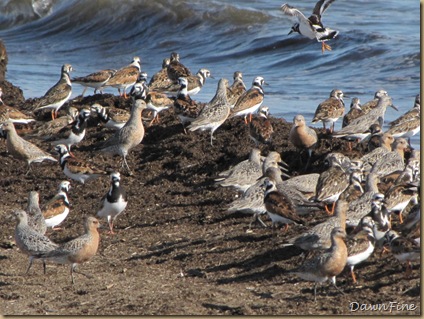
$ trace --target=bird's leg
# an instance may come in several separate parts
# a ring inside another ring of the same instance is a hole
[[[315,282],[314,285],[314,302],[316,302],[316,292],[317,284],[319,283]]]
[[[123,161],[121,165],[122,168],[125,168],[130,176],[132,175],[132,173],[128,165],[126,160],[126,156],[124,156],[123,159]]]
[[[59,230],[63,230],[63,228],[61,227],[52,227],[52,230],[55,231]]]
[[[412,266],[410,261],[408,259],[407,263],[405,275],[406,278],[409,278],[411,276],[412,272]]]
[[[250,113],[249,116],[249,124],[252,120],[252,113]]]
[[[354,273],[354,269],[355,268],[351,267],[351,273],[354,285],[355,284],[357,283],[356,277]]]
[[[46,263],[45,259],[42,260],[43,264],[43,273],[46,274]]]
[[[247,126],[248,122],[247,119],[247,115],[245,115],[244,120],[244,121]]]
[[[402,211],[400,212],[399,213],[399,220],[400,224],[404,224],[403,223]]]
[[[33,257],[31,256],[29,259],[29,264],[25,273],[25,274],[29,274],[28,273],[32,265],[33,261]]]
[[[108,233],[112,235],[116,234],[115,233],[113,230],[113,221],[112,220],[108,222],[110,231]]]
[[[321,41],[322,45],[322,53],[326,52],[324,51],[326,50],[330,51],[332,50],[331,46],[327,44],[323,41],[322,43]]]

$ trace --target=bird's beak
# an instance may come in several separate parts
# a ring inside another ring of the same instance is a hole
[[[289,30],[291,31],[286,35],[290,35],[292,32],[293,34],[293,30]]]
[[[392,104],[391,106],[390,104],[391,107],[397,111],[399,111],[397,107]]]

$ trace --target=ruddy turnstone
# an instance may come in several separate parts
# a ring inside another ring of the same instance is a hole
[[[299,114],[294,117],[293,121],[293,125],[290,131],[289,135],[289,139],[292,144],[297,148],[301,150],[306,149],[308,153],[308,160],[306,165],[305,170],[309,167],[313,150],[316,146],[318,141],[318,137],[316,133],[313,129],[306,125],[304,116]]]
[[[31,162],[41,162],[45,160],[50,160],[55,162],[58,161],[48,153],[42,150],[35,145],[25,140],[17,134],[14,125],[10,120],[2,124],[1,129],[7,133],[7,149],[9,153],[15,158],[19,160],[26,161],[28,166],[27,175],[31,169]]]
[[[62,228],[57,226],[59,225],[65,220],[69,213],[70,207],[69,201],[67,195],[71,187],[69,181],[64,180],[60,182],[59,189],[58,193],[53,196],[43,207],[42,211],[47,227],[51,227],[54,231]]]
[[[308,18],[299,10],[287,4],[284,4],[280,7],[284,14],[292,18],[296,23],[292,27],[289,33],[296,32],[310,39],[316,39],[317,41],[322,43],[322,52],[324,53],[325,50],[331,50],[331,48],[328,44],[324,43],[329,40],[333,39],[337,36],[339,32],[323,26],[321,19],[322,15],[334,0],[319,0],[316,4],[313,10],[312,15]]]
[[[233,80],[234,80],[231,86],[227,88],[227,99],[231,107],[232,109],[240,97],[240,96],[244,94],[247,90],[243,80],[242,72],[238,71],[235,71],[233,75]]]
[[[144,137],[145,130],[141,118],[142,111],[146,108],[146,104],[142,99],[137,99],[132,107],[131,112],[130,118],[125,125],[101,145],[100,150],[103,152],[108,153],[114,155],[118,155],[122,157],[122,162],[121,167],[125,167],[128,173],[131,174],[131,171],[127,163],[126,158],[130,150],[140,144]]]
[[[364,193],[364,190],[362,186],[363,174],[363,173],[362,169],[352,169],[349,176],[349,185],[339,197],[339,199],[341,199],[345,200],[349,203],[358,198]]]
[[[199,116],[200,112],[202,111],[206,104],[207,103],[202,103],[195,101],[191,99],[187,92],[187,87],[188,83],[186,78],[179,78],[180,89],[177,94],[177,95],[174,99],[174,105],[173,103],[174,112],[178,117],[183,126],[186,133],[185,124],[190,123]]]
[[[178,53],[174,52],[172,52],[170,58],[170,62],[168,66],[167,67],[167,73],[169,78],[173,83],[177,83],[179,78],[182,77],[188,77],[192,75],[191,71],[180,62],[180,57]]]
[[[77,265],[85,262],[91,259],[96,254],[100,240],[100,236],[98,232],[99,222],[96,218],[89,216],[84,220],[84,234],[76,238],[62,244],[57,248],[48,252],[39,255],[40,257],[58,264],[71,264],[71,276],[72,284],[74,284],[74,272],[82,274],[88,277],[92,277],[76,270]]]
[[[335,204],[340,196],[349,185],[349,177],[348,170],[351,164],[349,159],[340,153],[330,153],[325,157],[324,164],[329,168],[321,173],[316,185],[316,192],[315,201],[322,202],[326,204],[325,208],[327,213],[331,215],[334,213]],[[330,211],[327,206],[332,204],[332,208]]]
[[[388,106],[390,106],[397,110],[397,108],[393,105],[391,97],[387,96],[383,96],[378,98],[378,102],[377,106],[368,113],[354,120],[348,125],[344,127],[338,131],[333,133],[333,137],[343,137],[353,139],[357,139],[361,141],[370,134],[369,127],[373,124],[377,122],[382,127],[384,120],[384,115]]]
[[[159,113],[163,111],[168,109],[173,106],[174,102],[173,100],[169,98],[166,94],[160,92],[156,92],[149,90],[146,97],[145,101],[147,106],[147,109],[149,109],[153,111],[153,118],[150,123],[149,126],[153,124],[154,121],[159,122]]]
[[[100,208],[96,215],[99,217],[106,217],[109,225],[110,234],[114,234],[113,227],[114,222],[118,216],[124,211],[126,207],[128,202],[126,193],[120,184],[121,178],[119,172],[114,172],[110,174],[110,182],[111,186],[109,191],[102,197],[101,202]]]
[[[90,110],[82,108],[74,122],[63,128],[56,134],[50,137],[46,138],[46,141],[50,143],[55,146],[56,145],[62,144],[66,145],[71,155],[71,146],[75,145],[81,142],[85,136],[86,132],[87,125],[87,121],[90,116]]]
[[[204,68],[201,68],[195,75],[191,75],[187,77],[186,78],[188,83],[187,86],[187,90],[189,95],[195,95],[201,90],[205,83],[207,78],[214,78],[209,70]],[[169,90],[171,92],[176,92],[179,90],[180,86],[178,83],[172,86]]]
[[[170,58],[164,58],[162,64],[162,69],[153,75],[148,85],[151,90],[159,92],[167,92],[172,87],[173,83],[169,78],[167,72],[167,68],[170,62]]]
[[[371,201],[371,212],[362,218],[364,219],[368,217],[371,217],[373,221],[372,230],[373,228],[373,234],[376,241],[376,246],[381,247],[383,243],[386,234],[391,228],[391,222],[387,210],[383,209],[384,194],[380,193],[375,193]]]
[[[407,264],[405,276],[410,277],[412,271],[412,267],[411,263],[414,261],[420,260],[421,253],[421,249],[419,244],[415,241],[411,239],[401,236],[397,232],[393,230],[389,230],[385,235],[389,248],[393,255],[399,262]]]
[[[103,175],[107,175],[108,173],[83,160],[70,156],[69,152],[66,146],[62,144],[59,145],[55,146],[55,150],[59,155],[59,162],[62,169],[65,175],[71,179],[79,182],[83,184],[88,181],[99,177]]]
[[[34,112],[37,112],[41,110],[50,109],[52,110],[51,113],[53,120],[57,116],[58,110],[67,102],[70,97],[72,93],[72,84],[70,78],[70,72],[74,70],[70,64],[63,64],[61,71],[61,77],[59,81],[45,93],[45,95],[39,99],[36,103]]]
[[[126,91],[127,89],[135,84],[141,70],[141,59],[137,56],[135,56],[130,64],[116,71],[112,77],[102,86],[106,87],[110,86],[116,88],[117,88],[120,96],[124,96],[124,98],[127,98]],[[120,93],[122,89],[122,94]]]
[[[27,133],[23,137],[26,139],[33,139],[31,138],[39,139],[43,139],[48,138],[57,134],[61,129],[74,122],[79,113],[78,109],[74,107],[70,107],[67,111],[67,114],[46,122],[37,122],[34,128]]]
[[[102,89],[104,84],[115,74],[117,70],[113,69],[106,69],[104,70],[99,71],[80,77],[76,77],[71,79],[71,82],[79,84],[83,86],[84,88],[83,92],[82,92],[81,96],[85,96],[84,95],[88,87],[94,88],[94,93],[95,95],[98,89],[101,93],[103,93]]]
[[[329,98],[319,104],[315,112],[312,122],[314,124],[322,120],[324,126],[324,130],[327,130],[326,124],[330,125],[329,130],[331,134],[334,130],[334,126],[336,121],[344,114],[345,108],[343,97],[343,93],[340,89],[335,89],[331,91]]]
[[[380,157],[374,164],[371,169],[370,174],[374,173],[380,177],[387,175],[398,170],[402,171],[405,167],[404,157],[404,152],[410,147],[406,139],[402,138],[397,138],[393,144],[393,151],[388,152]]]
[[[35,191],[31,191],[29,194],[28,198],[28,202],[26,210],[28,218],[28,225],[38,232],[44,235],[46,233],[47,227],[46,222],[42,214],[39,204],[39,193]]]
[[[376,123],[371,125],[369,129],[370,135],[363,139],[362,144],[365,145],[364,148],[367,153],[371,152],[372,151],[376,148],[381,146],[382,145],[382,141],[381,139],[384,133],[382,127],[378,124]]]
[[[260,159],[261,154],[259,149],[253,148],[250,152],[248,161],[243,161],[236,165],[230,170],[228,170],[220,174],[221,177],[215,179],[216,183],[221,186],[226,187],[234,187],[244,192],[258,179],[262,176],[262,167]]]
[[[330,235],[331,231],[334,227],[340,227],[345,229],[346,212],[349,204],[346,201],[339,199],[336,204],[335,210],[335,214],[331,216],[321,223],[316,225],[310,229],[303,233],[293,238],[288,240],[287,244],[284,244],[284,246],[288,246],[293,245],[298,247],[304,250],[317,250],[328,249],[331,245],[331,239]]]
[[[261,143],[269,143],[274,132],[271,122],[268,118],[269,114],[269,108],[262,105],[258,111],[258,115],[252,119],[252,120],[249,124],[249,136],[255,143],[257,147]]]
[[[278,191],[276,184],[272,179],[266,178],[264,182],[265,189],[264,196],[264,204],[268,215],[272,221],[272,227],[274,231],[276,224],[280,223],[285,224],[285,230],[287,230],[289,224],[304,224],[303,220],[297,215],[296,211],[291,202],[285,195],[284,193]]]
[[[0,89],[0,123],[5,121],[10,120],[14,123],[26,124],[35,121],[32,117],[25,114],[13,107],[9,106],[5,104],[1,97],[3,93],[1,86]]]
[[[399,215],[399,219],[401,224],[403,223],[403,219],[402,214],[405,209],[411,201],[415,204],[419,203],[418,202],[418,191],[417,187],[409,185],[406,183],[402,183],[400,184],[394,185],[389,189],[385,193],[384,206],[386,210],[387,210],[389,214],[396,213]]]
[[[346,264],[350,269],[353,283],[357,283],[356,277],[354,273],[354,267],[364,261],[370,257],[374,250],[375,244],[375,239],[373,234],[373,230],[366,225],[358,232],[354,236],[347,239],[346,243],[348,255]],[[372,218],[370,223],[373,223]]]
[[[25,254],[29,256],[29,264],[25,273],[27,274],[31,268],[32,264],[34,258],[38,257],[39,254],[47,253],[55,249],[59,246],[54,243],[44,235],[38,232],[28,225],[28,218],[26,212],[22,210],[17,210],[13,213],[16,218],[17,222],[15,229],[14,236],[17,247]],[[43,259],[44,273],[46,273],[46,265]]]
[[[264,99],[264,92],[263,87],[266,83],[263,77],[259,76],[253,80],[251,88],[241,95],[231,110],[230,118],[238,116],[244,116],[245,123],[247,124],[247,117],[249,114],[249,122],[252,118],[252,114],[258,110],[262,104]]]
[[[401,122],[397,125],[393,126],[386,131],[391,134],[396,138],[399,137],[409,138],[408,139],[420,132],[420,116],[415,117],[410,120]]]
[[[308,281],[314,281],[314,300],[316,303],[316,292],[317,284],[325,282],[329,280],[339,292],[343,293],[336,285],[336,278],[343,270],[346,264],[348,254],[346,245],[344,241],[346,237],[346,233],[344,229],[340,227],[334,227],[331,231],[331,246],[327,250],[311,259],[307,260],[299,267],[290,271],[290,272],[295,274],[301,278]]]
[[[216,129],[223,124],[228,117],[230,113],[230,107],[227,101],[226,92],[226,88],[228,84],[228,80],[223,78],[219,81],[216,94],[210,103],[207,104],[196,119],[192,121],[188,127],[190,131],[195,131],[200,129],[202,131],[207,130],[211,130],[211,145],[213,145],[213,134]]]
[[[350,108],[349,112],[345,114],[343,118],[342,127],[344,127],[351,123],[350,122],[363,114],[362,107],[361,109],[360,99],[356,97],[353,97],[351,101]]]
[[[122,128],[129,119],[130,117],[130,112],[124,109],[117,108],[111,107],[104,107],[97,103],[95,103],[90,108],[92,113],[96,114],[103,126],[107,128],[118,129]]]

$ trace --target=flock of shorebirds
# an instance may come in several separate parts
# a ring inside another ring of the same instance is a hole
[[[255,146],[247,159],[219,174],[215,183],[221,187],[232,187],[240,191],[240,197],[229,205],[228,212],[240,211],[253,215],[252,223],[258,221],[265,225],[260,216],[267,214],[272,221],[273,230],[277,224],[284,224],[286,230],[290,224],[307,229],[285,243],[313,253],[302,265],[292,271],[303,279],[315,282],[314,293],[315,299],[317,284],[330,280],[338,290],[335,278],[348,265],[355,283],[354,267],[369,258],[376,248],[387,249],[401,262],[406,264],[408,277],[411,272],[411,262],[420,261],[420,151],[410,149],[408,139],[420,131],[420,96],[417,95],[413,108],[389,124],[390,128],[383,133],[384,114],[388,106],[394,107],[391,98],[385,90],[378,90],[371,101],[361,105],[359,98],[353,98],[350,110],[346,115],[342,91],[338,89],[332,91],[329,98],[318,105],[312,123],[322,122],[325,130],[335,138],[343,138],[360,145],[366,152],[361,158],[351,158],[340,153],[330,153],[325,157],[326,170],[322,173],[307,173],[312,153],[318,142],[316,130],[308,126],[303,115],[296,115],[288,138],[295,147],[309,154],[303,174],[293,177],[287,176],[287,165],[276,151],[261,157],[260,146],[270,141],[274,132],[267,107],[263,106],[265,79],[260,76],[255,77],[250,88],[246,89],[241,71],[234,72],[232,85],[227,79],[220,78],[215,96],[207,103],[196,101],[190,97],[199,92],[212,72],[202,68],[195,74],[182,64],[178,54],[173,52],[169,58],[164,59],[162,69],[148,81],[146,72],[141,72],[141,59],[135,56],[129,65],[117,70],[107,69],[81,77],[71,78],[72,65],[64,64],[61,70],[61,78],[43,97],[36,99],[32,115],[7,105],[0,99],[0,133],[6,140],[7,151],[13,157],[28,164],[27,174],[32,171],[31,164],[47,160],[58,162],[66,178],[83,184],[102,175],[110,175],[110,189],[101,200],[98,216],[107,219],[111,234],[116,219],[126,208],[128,199],[121,185],[119,172],[107,172],[72,155],[71,148],[81,142],[85,136],[88,118],[95,116],[104,127],[116,130],[109,139],[96,146],[96,150],[122,157],[121,169],[131,175],[127,154],[142,142],[145,133],[143,111],[150,110],[149,126],[160,122],[160,112],[169,109],[179,118],[184,131],[210,130],[210,142],[213,146],[214,132],[229,118],[242,116]],[[68,192],[70,188],[70,181],[61,181],[56,195],[40,209],[38,192],[30,192],[27,209],[15,211],[17,222],[15,233],[16,244],[30,259],[27,273],[34,259],[64,264],[71,264],[72,283],[77,264],[83,263],[96,254],[99,242],[99,220],[90,216],[84,222],[85,234],[75,239],[59,245],[53,242],[45,235],[48,226],[56,230],[69,214]],[[71,96],[73,82],[82,85],[85,93],[87,88],[94,88],[95,93],[106,87],[115,87],[123,98],[132,97],[131,111],[95,104],[89,109],[76,110],[70,106],[67,115],[58,117],[58,112]],[[282,6],[283,12],[298,19],[292,30],[324,43],[338,33],[321,25],[320,16],[334,0],[319,0],[311,17],[307,19],[296,9],[286,4]],[[305,226],[304,215],[316,210],[324,210],[330,215],[327,220],[312,227]],[[32,139],[44,140],[54,146],[58,159],[32,143]],[[51,111],[52,121],[39,121],[35,116],[46,110]],[[334,131],[335,122],[343,116],[343,122],[341,130]],[[32,125],[30,129],[19,135],[19,126]]]

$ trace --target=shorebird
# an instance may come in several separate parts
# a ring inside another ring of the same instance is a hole
[[[284,14],[292,18],[296,23],[292,27],[289,33],[296,32],[310,39],[316,39],[317,41],[322,43],[322,52],[324,53],[325,50],[331,50],[331,48],[328,44],[324,43],[329,40],[333,39],[337,36],[339,32],[323,26],[321,19],[322,15],[334,0],[319,0],[316,4],[313,10],[312,15],[308,18],[299,10],[287,4],[284,4],[280,7]]]
[[[243,81],[243,77],[242,72],[238,71],[235,71],[233,75],[233,82],[231,86],[227,88],[227,99],[230,105],[232,109],[240,97],[242,95],[247,91],[246,87]]]
[[[180,58],[178,53],[174,52],[172,52],[170,58],[170,62],[168,66],[167,67],[167,73],[169,78],[173,83],[177,83],[178,79],[181,77],[188,77],[192,75],[191,71],[180,62]]]
[[[361,110],[362,108],[363,115],[368,114],[372,109],[376,108],[379,102],[379,99],[385,96],[389,96],[387,91],[381,89],[375,92],[373,100],[371,100],[361,105]]]
[[[317,250],[328,249],[331,245],[331,239],[330,235],[331,231],[334,227],[340,227],[345,229],[346,212],[348,208],[349,203],[343,200],[339,199],[336,204],[335,209],[335,214],[331,216],[321,223],[316,225],[310,229],[303,233],[295,237],[288,240],[283,246],[289,246],[293,245],[300,248],[304,250]]]
[[[401,236],[394,230],[390,230],[386,233],[385,238],[390,250],[395,258],[402,263],[407,262],[405,277],[410,277],[412,270],[411,262],[414,261],[420,260],[421,253],[421,249],[419,244],[415,241],[411,239]]]
[[[98,230],[100,224],[96,218],[89,216],[84,220],[84,234],[76,238],[62,244],[57,248],[48,252],[39,255],[40,257],[58,264],[71,264],[71,280],[74,285],[74,272],[82,274],[89,278],[90,276],[81,272],[77,272],[76,268],[78,264],[81,264],[89,260],[97,253],[100,237]]]
[[[305,170],[309,167],[313,150],[316,146],[318,141],[318,137],[315,131],[311,128],[306,125],[305,118],[299,114],[294,117],[293,121],[293,125],[290,131],[289,135],[289,139],[292,144],[297,148],[301,150],[306,149],[308,152],[308,160],[306,165]]]
[[[39,99],[36,103],[34,112],[37,112],[41,110],[50,109],[52,110],[51,113],[53,120],[57,116],[58,110],[67,102],[70,97],[72,93],[72,85],[69,73],[74,70],[70,64],[64,64],[61,69],[61,77],[59,81],[45,93],[45,95]]]
[[[292,204],[290,200],[286,197],[284,193],[278,191],[276,184],[272,179],[266,178],[264,182],[265,189],[264,194],[264,204],[268,215],[272,221],[272,227],[274,232],[276,224],[281,223],[285,224],[285,230],[287,231],[289,224],[304,224],[303,220],[297,215],[295,208]]]
[[[103,126],[107,128],[118,129],[122,128],[129,119],[130,117],[130,112],[124,109],[117,108],[113,107],[104,107],[97,103],[94,103],[90,109],[92,113],[96,114],[100,122]]]
[[[316,185],[316,192],[315,201],[326,203],[325,209],[330,216],[334,213],[335,204],[340,196],[349,185],[349,176],[348,171],[351,165],[350,159],[339,153],[329,153],[324,160],[324,165],[328,167],[325,171],[321,173]],[[332,208],[330,211],[327,206],[332,204]]]
[[[31,191],[29,194],[28,198],[28,202],[26,210],[28,218],[28,225],[34,229],[36,231],[43,235],[46,233],[47,227],[46,223],[39,205],[39,193],[35,191]]]
[[[109,153],[114,155],[118,155],[122,157],[122,162],[121,167],[125,167],[128,173],[131,174],[131,171],[127,163],[126,158],[130,150],[140,144],[144,137],[145,130],[141,119],[142,117],[142,112],[146,107],[146,103],[140,99],[135,100],[135,101],[131,111],[130,119],[126,123],[126,124],[107,140],[101,145],[100,150],[103,152]]]
[[[354,267],[369,258],[374,251],[375,244],[375,240],[372,228],[368,227],[369,222],[373,225],[373,220],[369,217],[370,221],[365,220],[365,226],[358,232],[354,236],[347,239],[346,243],[348,255],[347,260],[347,266],[350,267],[351,274],[353,281],[353,283],[357,283],[356,277],[354,273]]]
[[[2,97],[3,92],[1,86],[0,89],[0,123],[10,120],[14,123],[27,124],[36,120],[30,116],[23,113],[17,109],[13,107],[9,106],[5,104],[1,97]]]
[[[264,99],[264,92],[263,87],[266,83],[263,77],[259,76],[253,80],[251,88],[242,94],[238,99],[234,106],[231,110],[230,118],[238,116],[244,116],[244,120],[247,125],[247,117],[249,114],[249,123],[252,119],[252,114],[258,110],[262,104]]]
[[[120,96],[127,98],[126,91],[127,89],[135,84],[141,70],[141,59],[137,56],[135,56],[130,64],[116,71],[113,76],[111,76],[109,80],[102,86],[107,87],[109,86],[117,88]],[[120,93],[122,89],[122,94]]]
[[[42,213],[45,219],[46,226],[52,228],[52,230],[57,230],[62,228],[56,226],[58,226],[65,220],[69,213],[70,207],[69,201],[67,195],[71,187],[70,182],[65,180],[60,182],[59,189],[58,193],[56,194],[43,206]]]
[[[261,154],[259,149],[253,148],[250,152],[248,161],[243,161],[239,163],[229,170],[221,173],[219,178],[215,179],[216,184],[225,187],[234,187],[244,192],[262,176],[262,167],[260,159]]]
[[[340,227],[334,227],[331,231],[331,246],[325,251],[314,258],[307,260],[299,267],[290,271],[290,272],[295,274],[301,278],[308,281],[314,281],[314,300],[316,303],[316,292],[317,284],[325,282],[329,280],[339,292],[343,293],[336,285],[336,278],[343,270],[347,261],[347,248],[344,240],[346,237],[346,233],[344,229]]]
[[[68,150],[66,146],[62,144],[55,146],[55,150],[59,155],[59,161],[61,168],[65,175],[71,179],[79,182],[83,184],[88,181],[99,177],[108,173],[98,168],[92,164],[81,159],[75,157],[71,157]]]
[[[382,127],[378,124],[376,123],[371,125],[369,129],[370,135],[363,139],[362,144],[363,145],[365,145],[364,148],[367,153],[368,153],[381,146],[382,144],[382,137],[384,133]]]
[[[118,216],[124,211],[126,207],[128,202],[126,193],[120,184],[120,180],[121,180],[119,172],[114,172],[110,174],[110,182],[111,186],[109,191],[102,197],[101,202],[100,208],[96,215],[99,217],[106,217],[109,225],[110,234],[114,234],[113,227],[114,222]]]
[[[351,101],[350,108],[349,112],[344,115],[342,123],[342,128],[348,125],[353,120],[362,115],[363,115],[363,112],[361,106],[360,99],[356,97],[353,97]]]
[[[203,103],[195,101],[188,95],[187,91],[187,87],[188,83],[186,78],[179,78],[178,82],[180,85],[180,89],[177,94],[174,100],[173,106],[174,112],[178,117],[183,126],[185,134],[186,133],[185,124],[190,123],[199,116],[200,112],[202,111],[206,104],[207,103]]]
[[[216,129],[223,124],[228,117],[230,113],[230,107],[227,101],[226,92],[226,88],[228,84],[228,80],[223,78],[219,81],[216,94],[212,101],[207,104],[200,113],[198,117],[194,120],[191,123],[188,127],[190,131],[195,131],[200,129],[202,131],[207,130],[211,130],[211,138],[210,141],[213,146],[213,134]]]
[[[390,106],[397,110],[397,108],[393,105],[391,97],[387,96],[383,96],[378,98],[378,102],[377,106],[367,113],[354,120],[348,125],[344,127],[340,130],[333,133],[333,137],[343,137],[353,139],[357,139],[361,141],[370,134],[369,128],[372,124],[377,123],[381,126],[383,126],[384,119],[384,115],[388,106]],[[364,111],[364,105],[363,108]]]
[[[363,168],[364,172],[368,173],[372,168],[372,167],[375,163],[377,161],[385,154],[392,151],[392,144],[394,143],[394,139],[392,135],[390,134],[384,133],[380,138],[380,146],[362,156],[360,160],[363,162]]]
[[[13,212],[15,217],[16,217],[17,223],[15,230],[14,236],[17,247],[25,254],[29,256],[29,264],[25,273],[28,273],[32,265],[33,259],[38,257],[40,254],[47,253],[56,249],[57,249],[58,245],[53,242],[45,236],[38,232],[28,225],[28,218],[26,212],[22,210],[17,210]],[[46,266],[43,258],[43,263],[44,273],[46,273]]]
[[[256,146],[259,146],[259,143],[269,143],[274,132],[271,122],[268,118],[269,114],[269,107],[262,105],[259,109],[256,118],[255,116],[249,124],[249,137],[255,142]]]
[[[117,70],[113,69],[104,69],[106,70],[102,70],[92,73],[91,73],[85,76],[72,78],[71,82],[79,84],[84,87],[84,89],[81,95],[83,97],[88,87],[94,88],[94,95],[99,90],[101,94],[103,93],[102,89],[104,84],[115,74]]]
[[[48,153],[42,150],[35,145],[25,140],[18,135],[15,129],[14,125],[10,120],[2,124],[1,129],[7,133],[7,149],[9,153],[15,158],[19,160],[26,161],[28,166],[27,175],[31,169],[31,162],[41,162],[45,160],[48,160],[56,162],[57,160]]]
[[[419,203],[418,202],[418,191],[417,187],[413,185],[409,185],[408,183],[402,183],[391,186],[385,193],[384,207],[387,211],[390,214],[394,213],[398,213],[400,222],[402,225],[403,221],[402,213],[411,201],[415,204]]]
[[[402,138],[397,138],[393,144],[393,151],[388,152],[383,155],[375,162],[370,171],[370,173],[374,173],[380,177],[387,175],[398,170],[403,171],[405,167],[404,156],[404,152],[410,147],[406,139]]]
[[[329,130],[331,134],[334,130],[335,123],[344,113],[345,109],[345,105],[343,99],[343,91],[336,89],[331,91],[329,98],[319,104],[315,112],[312,122],[314,124],[322,120],[324,126],[324,130],[327,130],[326,125],[327,123],[330,127]]]
[[[409,110],[393,121],[392,121],[388,123],[390,127],[391,128],[395,126],[397,126],[405,122],[416,119],[417,117],[420,118],[420,94],[418,94],[415,99],[414,104],[414,106]]]
[[[54,146],[57,145],[62,144],[66,145],[71,155],[71,146],[75,145],[81,142],[85,136],[86,132],[88,118],[90,117],[90,110],[82,108],[74,122],[63,128],[54,135],[46,138],[45,140]]]
[[[167,72],[167,68],[170,63],[170,58],[164,58],[162,64],[162,69],[153,75],[148,85],[149,89],[159,92],[167,92],[173,86],[173,82],[169,79]]]
[[[187,94],[191,95],[195,95],[196,94],[201,90],[205,83],[207,78],[214,78],[209,70],[205,68],[202,68],[198,70],[198,71],[195,75],[191,75],[186,77],[187,81]],[[172,86],[168,91],[172,92],[176,92],[179,90],[180,86],[178,83]]]

